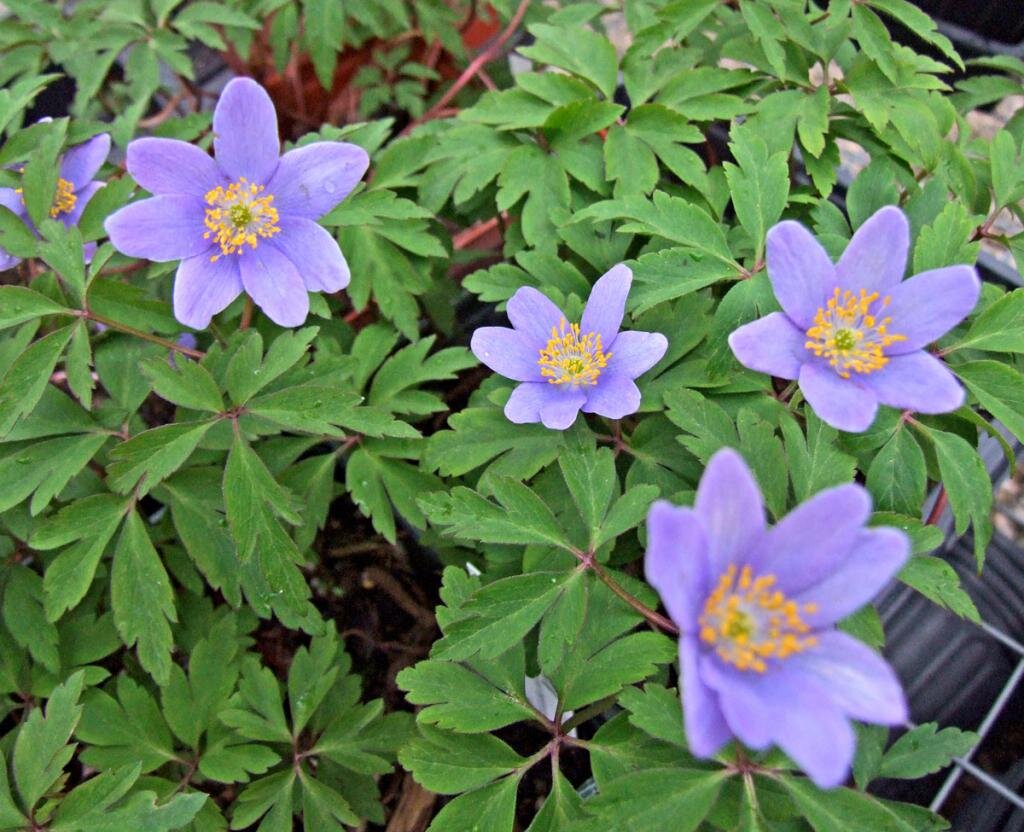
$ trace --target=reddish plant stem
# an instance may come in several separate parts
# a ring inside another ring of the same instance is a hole
[[[674,622],[647,606],[617,583],[607,572],[602,565],[597,562],[592,553],[582,553],[580,558],[584,566],[591,569],[606,586],[638,613],[654,627],[670,635],[679,635],[680,631]]]
[[[186,96],[182,93],[175,93],[158,113],[148,118],[139,121],[138,126],[144,129],[152,128],[160,125],[173,115],[177,107]]]
[[[461,250],[469,247],[477,240],[498,226],[499,222],[499,217],[494,217],[486,221],[480,223],[462,231],[453,236],[453,247],[457,250]]]
[[[171,350],[198,360],[204,358],[205,352],[186,347],[175,342],[128,326],[119,322],[108,319],[86,310],[73,313],[82,318],[101,324],[111,329],[149,341]]]
[[[440,111],[444,110],[455,97],[477,74],[479,70],[492,60],[517,29],[530,5],[531,0],[522,0],[518,8],[506,27],[491,44],[478,55],[434,105],[421,117],[411,122],[402,131],[400,135],[406,135],[420,124],[438,117]]]
[[[239,327],[239,331],[247,330],[251,325],[254,312],[254,303],[251,297],[247,295],[241,316]]]
[[[926,521],[926,525],[937,525],[948,504],[948,494],[944,486],[940,485],[936,501]]]

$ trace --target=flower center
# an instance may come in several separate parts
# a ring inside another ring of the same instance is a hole
[[[767,668],[766,659],[782,659],[805,650],[818,643],[801,615],[814,613],[818,606],[810,603],[800,604],[786,598],[782,592],[773,589],[777,579],[772,575],[755,577],[749,565],[739,570],[732,564],[721,577],[716,587],[706,600],[703,612],[699,619],[701,641],[715,646],[717,654],[725,661],[744,671],[752,670],[762,674]]]
[[[878,318],[871,308],[880,297],[878,292],[869,294],[862,288],[858,296],[848,290],[841,292],[837,287],[826,306],[818,309],[812,326],[805,332],[809,339],[805,344],[805,348],[826,359],[841,377],[849,379],[851,371],[866,374],[882,368],[890,361],[884,354],[884,348],[896,342],[906,340],[905,336],[888,332],[891,317]],[[880,301],[875,310],[884,310],[891,298],[884,297]]]
[[[74,185],[70,181],[60,178],[58,180],[56,192],[49,211],[50,218],[57,218],[63,214],[70,213],[74,208],[77,201],[77,197],[74,192]]]
[[[244,176],[226,188],[219,186],[206,193],[205,200],[208,206],[205,212],[204,224],[208,230],[203,235],[205,239],[211,239],[221,247],[221,254],[211,255],[211,263],[223,255],[243,254],[245,244],[255,249],[259,238],[268,238],[278,233],[278,212],[272,205],[273,195],[261,196],[264,186],[248,182]]]
[[[595,385],[601,369],[605,368],[612,354],[603,352],[600,334],[591,332],[581,335],[579,324],[567,325],[566,319],[562,318],[559,327],[552,327],[550,339],[544,349],[540,350],[539,364],[542,376],[548,379],[549,384]]]

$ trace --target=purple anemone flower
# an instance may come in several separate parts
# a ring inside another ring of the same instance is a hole
[[[180,260],[173,291],[174,313],[179,321],[197,330],[205,327],[244,290],[276,324],[297,327],[308,317],[308,291],[337,292],[349,284],[350,271],[334,237],[316,223],[354,189],[369,165],[368,155],[360,146],[341,142],[315,142],[281,154],[275,109],[265,90],[252,79],[238,78],[226,85],[213,114],[215,160],[199,148],[182,141],[157,138],[135,139],[127,148],[127,171],[154,197],[127,205],[108,218],[105,227],[114,246],[125,254],[158,262]]]
[[[736,329],[728,341],[739,362],[750,369],[798,382],[803,395],[818,416],[837,429],[856,433],[867,429],[873,421],[879,404],[929,414],[950,412],[964,404],[964,390],[944,363],[924,349],[964,319],[976,305],[981,286],[975,268],[961,264],[928,271],[902,282],[909,245],[908,220],[900,210],[889,205],[875,213],[857,231],[836,265],[806,228],[793,220],[776,224],[767,235],[767,272],[782,310]]]
[[[484,327],[474,331],[470,348],[481,362],[501,375],[519,382],[505,406],[505,415],[514,423],[541,422],[550,429],[570,428],[580,410],[617,419],[638,411],[641,395],[633,380],[652,367],[666,352],[667,340],[663,334],[633,331],[619,332],[633,273],[626,265],[616,265],[595,283],[579,324],[569,324],[560,308],[535,288],[520,287],[507,303],[507,314],[514,328]]]
[[[57,187],[48,215],[68,227],[77,225],[89,201],[106,183],[93,180],[93,176],[98,172],[108,156],[111,142],[109,134],[97,134],[84,142],[69,149],[60,159]],[[34,227],[19,189],[0,188],[0,204],[13,212],[35,232]],[[12,268],[22,260],[0,248],[0,271]],[[85,262],[90,262],[96,249],[96,243],[88,243],[82,248]]]
[[[694,508],[680,508],[662,500],[653,504],[647,520],[646,578],[658,591],[671,618],[678,625],[682,699],[688,747],[697,757],[710,757],[734,737],[757,750],[776,744],[822,788],[831,788],[845,781],[856,743],[849,719],[886,725],[904,724],[909,714],[901,687],[890,666],[866,645],[834,628],[835,622],[862,607],[891,579],[908,558],[909,541],[903,533],[893,528],[864,528],[872,507],[866,489],[852,483],[823,491],[799,506],[772,528],[766,528],[761,494],[749,469],[735,450],[723,449],[712,457],[698,487]]]

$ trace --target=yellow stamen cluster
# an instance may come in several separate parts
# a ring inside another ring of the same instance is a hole
[[[816,613],[816,605],[808,603],[800,604],[786,598],[782,592],[773,589],[777,579],[772,575],[755,577],[749,565],[739,570],[732,564],[721,577],[716,587],[707,599],[700,620],[700,638],[707,644],[715,645],[717,654],[725,661],[744,671],[751,670],[762,674],[767,668],[766,659],[783,659],[814,646],[817,642],[801,615]]]
[[[210,261],[216,261],[222,255],[243,254],[245,244],[255,250],[259,238],[268,238],[278,233],[278,212],[272,205],[273,195],[261,196],[264,186],[248,182],[244,176],[226,188],[219,186],[206,193],[205,198],[207,205],[204,221],[207,230],[204,234],[204,239],[211,239],[221,247],[221,254],[211,256]]]
[[[858,296],[848,290],[842,292],[837,287],[825,306],[816,311],[814,325],[805,332],[809,339],[804,346],[820,357],[825,357],[841,377],[850,378],[850,371],[865,374],[883,368],[889,360],[884,353],[884,348],[896,342],[906,340],[905,336],[888,332],[891,317],[878,318],[870,308],[880,297],[878,292],[869,293],[862,288]],[[891,300],[886,297],[880,300],[880,308],[884,309]]]
[[[74,191],[74,185],[69,181],[59,177],[55,195],[49,211],[50,218],[57,218],[63,214],[70,213],[74,208],[77,202],[77,197]]]
[[[579,324],[568,325],[563,317],[558,327],[552,327],[550,339],[544,349],[540,350],[539,364],[541,368],[541,375],[548,379],[548,384],[596,385],[601,370],[605,367],[612,354],[603,352],[600,334],[589,332],[581,335]]]
[[[59,177],[55,195],[49,211],[49,216],[55,219],[63,214],[70,213],[74,208],[77,202],[77,196],[74,192],[74,185],[69,181]],[[21,195],[24,191],[20,188],[16,188],[14,192]],[[22,196],[22,201],[24,204],[24,199]]]

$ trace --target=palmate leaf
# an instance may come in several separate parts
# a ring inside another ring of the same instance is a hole
[[[801,778],[783,777],[781,782],[794,800],[801,814],[816,832],[860,832],[868,828],[880,832],[937,832],[950,828],[946,820],[922,807],[879,800],[863,793],[844,788],[825,791],[816,788],[808,781]]]

